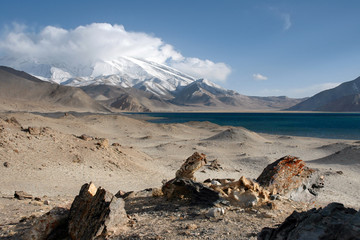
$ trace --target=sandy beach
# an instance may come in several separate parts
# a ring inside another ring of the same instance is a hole
[[[2,234],[9,233],[12,224],[32,214],[40,215],[57,205],[69,205],[84,183],[93,182],[96,186],[100,186],[115,194],[118,190],[127,191],[142,190],[148,188],[161,187],[163,179],[173,179],[175,174],[186,158],[195,152],[204,153],[209,161],[217,160],[223,169],[211,170],[206,167],[196,173],[197,181],[203,181],[208,178],[239,178],[243,176],[253,179],[257,177],[267,165],[286,155],[296,156],[305,161],[309,167],[319,169],[325,180],[325,187],[321,189],[316,201],[311,203],[309,207],[323,206],[331,202],[340,202],[349,207],[359,209],[360,180],[358,176],[360,169],[360,141],[271,135],[255,133],[240,127],[220,126],[207,122],[191,122],[183,124],[156,124],[122,115],[95,115],[74,116],[69,114],[54,118],[28,113],[1,113],[0,118],[0,180],[1,184],[0,195],[0,223]],[[24,191],[34,196],[50,200],[50,205],[25,203],[13,199],[14,191]],[[35,133],[29,132],[29,127],[34,127]]]

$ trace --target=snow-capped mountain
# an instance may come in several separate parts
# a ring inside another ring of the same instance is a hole
[[[281,109],[290,107],[301,101],[295,99],[250,97],[242,95],[234,91],[225,89],[205,79],[196,79],[168,66],[144,60],[127,57],[122,57],[117,59],[109,61],[98,61],[91,64],[78,65],[69,63],[63,63],[41,64],[33,59],[7,58],[8,59],[0,58],[0,65],[6,65],[28,73],[41,79],[53,83],[75,87],[80,87],[95,100],[98,101],[107,108],[134,111],[142,111],[185,110],[208,109],[212,110],[223,109],[238,111],[239,110],[254,110]]]
[[[127,57],[123,57],[115,60],[107,61],[98,61],[92,64],[85,66],[76,66],[64,63],[48,64],[40,64],[36,61],[32,59],[0,59],[0,64],[6,62],[8,66],[27,72],[43,80],[57,83],[63,85],[68,85],[77,87],[91,85],[100,85],[104,84],[125,87],[133,87],[162,96],[170,96],[182,88],[195,81],[196,79],[168,66],[144,60]]]

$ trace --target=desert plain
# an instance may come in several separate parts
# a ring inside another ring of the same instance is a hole
[[[273,227],[281,222],[295,210],[301,211],[316,207],[324,206],[331,202],[338,202],[358,210],[360,206],[360,177],[360,141],[354,140],[328,139],[275,135],[256,133],[240,127],[221,126],[208,122],[191,122],[180,124],[161,124],[149,123],[144,119],[124,114],[82,114],[68,113],[46,114],[19,112],[5,112],[0,114],[0,237],[4,239],[19,239],[31,225],[31,219],[38,217],[57,206],[69,207],[83,184],[91,182],[115,194],[119,191],[138,191],[150,188],[161,188],[163,180],[171,180],[186,158],[195,152],[204,153],[209,163],[217,159],[221,167],[217,169],[209,169],[208,164],[194,174],[199,182],[209,178],[230,178],[239,179],[242,175],[255,180],[267,165],[284,156],[293,155],[304,161],[308,167],[318,169],[324,177],[324,188],[320,189],[318,196],[311,202],[284,201],[270,214],[259,209],[250,211],[239,208],[227,208],[225,214],[221,219],[213,220],[204,218],[200,209],[195,217],[188,213],[188,206],[163,200],[164,211],[145,211],[145,205],[149,208],[154,207],[149,201],[136,210],[127,206],[128,217],[132,222],[118,239],[255,239],[258,232],[264,227]],[[23,191],[37,198],[20,200],[14,198],[14,191]],[[125,204],[140,204],[129,201]]]

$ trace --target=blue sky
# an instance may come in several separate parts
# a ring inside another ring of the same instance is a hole
[[[70,31],[80,26],[87,26],[93,23],[107,23],[113,25],[122,25],[127,32],[140,32],[157,39],[161,39],[162,43],[172,46],[173,50],[187,59],[199,59],[203,64],[207,59],[216,69],[218,76],[211,79],[223,87],[235,90],[242,94],[262,96],[286,95],[290,97],[303,97],[311,95],[342,82],[352,80],[360,75],[360,1],[351,0],[345,1],[320,0],[316,1],[250,1],[230,0],[224,1],[202,0],[163,1],[158,0],[98,1],[87,0],[69,1],[65,0],[39,1],[3,0],[0,12],[0,24],[1,40],[19,25],[23,26],[22,32],[35,35],[48,26],[52,26]],[[215,72],[206,72],[205,77]]]

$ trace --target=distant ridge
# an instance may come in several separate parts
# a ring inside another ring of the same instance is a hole
[[[342,83],[342,84],[335,88],[323,91],[304,101],[294,106],[287,109],[293,111],[319,111],[342,112],[360,112],[360,76],[354,80]]]
[[[81,87],[81,89],[94,99],[105,106],[111,108],[115,111],[116,110],[128,111],[137,112],[146,112],[172,108],[171,107],[170,104],[158,96],[152,93],[143,91],[139,89],[133,88],[125,88],[120,86],[102,85],[91,85],[87,86]]]
[[[5,66],[0,66],[0,70],[2,70],[9,73],[19,77],[22,78],[35,82],[43,82],[43,81],[23,71],[19,71],[9,67]]]
[[[135,67],[115,75],[101,76],[94,78],[72,78],[62,82],[74,86],[67,86],[54,82],[44,81],[26,73],[7,67],[2,67],[2,97],[4,104],[3,109],[39,109],[44,112],[48,109],[63,108],[75,111],[130,111],[134,112],[165,111],[248,111],[269,111],[285,109],[298,103],[303,99],[293,99],[285,97],[251,97],[240,94],[234,91],[225,89],[205,79],[194,80],[174,69],[154,63],[131,59],[138,64],[133,66],[126,60],[123,64]],[[161,78],[152,77],[148,79],[148,75],[143,72],[144,69]],[[107,71],[121,71],[121,64],[117,63],[116,68]],[[141,80],[131,78],[136,76],[144,78]],[[143,66],[143,70],[138,70],[139,66]]]
[[[1,105],[0,110],[29,111],[59,111],[57,110],[72,111],[108,112],[109,110],[89,97],[85,92],[78,88],[49,83],[36,78],[26,73],[8,67],[0,66],[0,100],[3,104]]]

